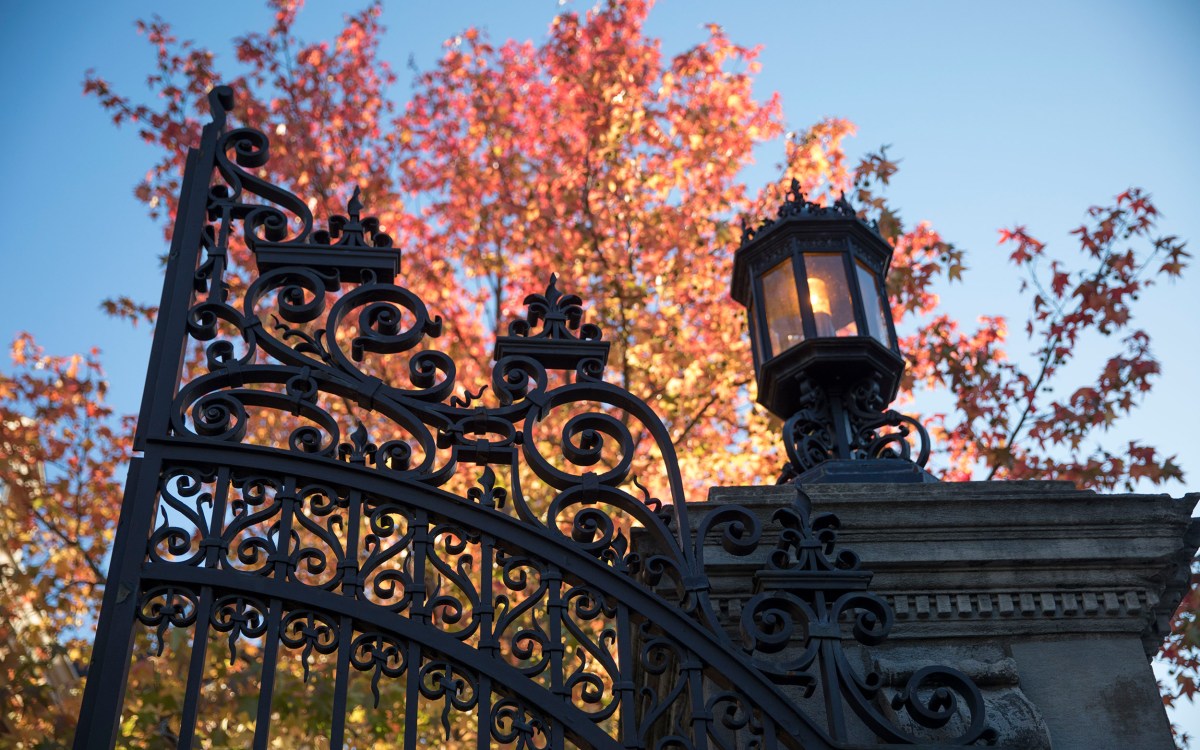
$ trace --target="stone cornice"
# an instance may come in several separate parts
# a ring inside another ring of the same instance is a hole
[[[876,573],[870,589],[890,601],[898,618],[891,640],[999,635],[1048,636],[1076,634],[1128,633],[1140,636],[1147,654],[1153,654],[1166,634],[1171,616],[1187,585],[1191,558],[1200,539],[1200,523],[1190,517],[1200,495],[1193,494],[1177,499],[1164,495],[1107,495],[1078,490],[1067,482],[974,482],[900,485],[809,485],[804,488],[816,512],[834,512],[841,520],[837,547],[859,553],[865,569]],[[708,565],[718,607],[735,617],[747,595],[746,575],[761,562],[752,558],[724,558],[715,550]],[[713,488],[708,504],[739,503],[760,515],[769,534],[774,510],[797,499],[792,486]]]

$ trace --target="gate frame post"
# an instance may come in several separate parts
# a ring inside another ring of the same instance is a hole
[[[156,456],[135,456],[131,458],[95,640],[86,677],[81,709],[73,746],[77,750],[114,746],[121,717],[132,651],[146,545],[154,515],[161,462]],[[208,94],[214,120],[203,127],[200,148],[189,148],[166,268],[159,312],[133,446],[134,453],[145,451],[148,438],[168,434],[170,402],[182,375],[187,336],[186,319],[194,274],[198,268],[211,177],[215,164],[217,142],[225,126],[225,111],[232,106],[232,90],[222,85]]]

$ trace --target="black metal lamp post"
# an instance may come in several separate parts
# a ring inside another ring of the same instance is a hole
[[[790,461],[780,481],[795,477],[804,482],[935,481],[923,468],[929,452],[928,434],[916,420],[886,408],[896,395],[905,365],[889,311],[884,282],[893,250],[873,226],[860,219],[844,197],[827,208],[805,200],[795,180],[777,216],[754,230],[744,228],[742,244],[735,256],[732,297],[747,307],[760,404],[785,421],[784,437]],[[907,437],[915,432],[920,444],[915,462]]]

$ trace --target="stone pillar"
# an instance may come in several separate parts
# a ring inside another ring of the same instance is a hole
[[[874,577],[869,590],[884,597],[895,609],[896,625],[884,644],[856,651],[865,668],[875,668],[888,684],[897,685],[922,666],[943,665],[957,668],[973,678],[985,693],[990,724],[999,732],[999,747],[1065,750],[1107,748],[1171,749],[1174,745],[1149,663],[1187,586],[1190,562],[1200,539],[1200,523],[1190,517],[1200,493],[1177,499],[1164,495],[1104,495],[1076,489],[1067,482],[975,482],[926,484],[809,484],[801,489],[811,501],[813,514],[834,513],[841,519],[837,548],[854,550]],[[705,553],[715,604],[735,633],[741,606],[754,592],[772,586],[761,556],[732,557],[710,539]],[[797,488],[789,486],[713,488],[707,503],[690,506],[690,518],[699,519],[716,506],[739,503],[760,517],[769,536],[773,512],[798,500]],[[770,550],[769,538],[759,548]]]

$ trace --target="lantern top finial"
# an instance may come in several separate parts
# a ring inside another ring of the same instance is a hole
[[[868,222],[858,215],[857,211],[847,198],[844,191],[839,191],[838,198],[829,206],[806,199],[798,179],[793,177],[784,199],[778,209],[775,217],[763,220],[757,228],[752,227],[744,218],[741,225],[742,233],[740,245],[744,246],[763,233],[794,218],[817,219],[855,219],[882,239],[876,221]]]

